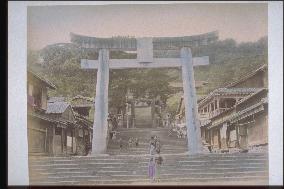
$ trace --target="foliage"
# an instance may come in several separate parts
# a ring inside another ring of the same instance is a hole
[[[90,97],[95,97],[96,75],[96,70],[84,70],[80,68],[80,60],[84,58],[93,59],[98,59],[98,53],[88,50],[84,50],[73,44],[55,44],[50,45],[39,51],[28,51],[28,66],[35,71],[38,72],[57,86],[57,90],[50,91],[49,96],[64,96],[70,98],[79,95]],[[204,87],[197,90],[198,96],[203,96],[215,88],[223,86],[227,83],[239,78],[243,74],[254,70],[263,64],[267,64],[268,58],[267,51],[267,37],[264,37],[255,42],[243,43],[238,44],[232,39],[228,39],[197,48],[192,49],[193,56],[209,56],[210,62],[209,66],[194,67],[195,80],[202,81],[207,81],[209,84]],[[178,82],[182,82],[180,68],[170,69],[142,69],[110,70],[110,83],[109,92],[110,106],[120,110],[125,107],[126,94],[129,89],[132,92],[135,98],[152,98],[160,96],[162,101],[168,104],[170,112],[174,112],[178,105],[178,98],[176,92],[170,87],[169,83],[173,81]],[[131,59],[136,58],[136,54],[118,51],[110,52],[110,58],[123,59]]]

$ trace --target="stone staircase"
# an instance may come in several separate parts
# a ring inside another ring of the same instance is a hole
[[[123,147],[121,151],[120,152],[119,145],[116,141],[109,141],[107,153],[109,154],[116,155],[114,154],[126,155],[128,154],[133,155],[144,154],[144,155],[149,153],[149,143],[151,136],[155,136],[154,135],[158,136],[160,140],[162,145],[161,152],[163,154],[176,154],[183,153],[187,152],[187,143],[186,139],[178,139],[173,137],[169,137],[168,134],[168,130],[163,128],[147,129],[139,128],[135,128],[137,129],[122,129],[118,130],[119,133],[118,138],[122,138],[123,143]],[[138,147],[128,147],[128,141],[130,137],[135,137],[139,138],[139,143]]]
[[[229,185],[268,184],[268,155],[265,153],[246,153],[224,154],[215,154],[189,155],[186,152],[186,142],[183,138],[178,140],[167,136],[167,129],[130,129],[126,130],[122,129],[120,133],[121,138],[127,141],[130,136],[134,137],[139,136],[141,143],[138,147],[133,147],[127,148],[125,144],[124,149],[119,153],[118,145],[114,142],[109,143],[107,154],[91,157],[87,156],[59,157],[29,157],[30,185],[115,185],[150,185],[154,184],[171,185],[207,185],[216,184],[220,185],[225,184]],[[148,150],[148,141],[152,133],[161,138],[162,145],[161,154],[164,160],[161,170],[161,177],[160,182],[151,183],[148,178],[147,173],[147,167],[149,159]]]

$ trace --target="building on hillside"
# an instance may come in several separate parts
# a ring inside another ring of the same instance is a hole
[[[50,89],[54,90],[57,88],[53,84],[39,75],[28,69],[27,76],[27,118],[28,140],[28,149],[29,155],[33,155],[37,154],[42,155],[51,155],[54,153],[53,148],[53,139],[54,139],[53,135],[54,129],[58,122],[57,120],[52,118],[46,114],[47,106],[47,98],[48,100],[47,90]]]
[[[76,111],[73,110],[71,103],[65,101],[65,97],[52,97],[48,102],[47,109],[46,113],[51,117],[60,121],[56,126],[54,136],[54,155],[85,155],[89,152],[91,144],[92,136],[92,130],[93,122],[88,119],[89,114],[86,114],[86,111],[83,106],[86,106],[86,103],[82,103],[81,106],[78,102],[74,103],[79,98],[72,99],[71,102],[73,102]],[[85,109],[89,109],[89,107],[85,107]]]
[[[229,88],[221,88],[214,91],[201,101],[198,104],[199,115],[201,124],[201,133],[203,140],[211,146],[214,151],[227,151],[242,150],[246,151],[248,150],[252,151],[259,148],[258,146],[262,146],[260,148],[266,150],[268,143],[267,139],[268,125],[268,103],[267,96],[268,92],[267,85],[267,66],[264,65],[255,71],[228,85]],[[231,95],[235,92],[239,91],[243,96],[234,96],[234,98],[230,98],[223,96],[223,101],[219,96],[219,104],[217,99],[208,101],[216,91],[221,91],[226,92],[226,96]],[[247,88],[250,86],[254,88]]]
[[[86,119],[86,117],[76,112],[74,112],[76,123],[80,126],[75,129],[76,145],[76,154],[81,156],[86,155],[90,152],[92,144],[93,130],[93,122],[88,119]]]
[[[93,133],[94,109],[95,111],[94,101],[93,99],[88,97],[84,97],[80,95],[78,95],[73,98],[72,98],[70,103],[75,114],[76,123],[80,125],[78,129],[77,140],[77,154],[79,155],[83,155],[88,153],[91,149],[91,145]]]
[[[76,153],[76,144],[75,129],[80,126],[76,124],[75,117],[74,113],[70,104],[66,102],[65,102],[63,97],[53,97],[48,101],[46,113],[47,114],[52,118],[56,120],[58,120],[58,124],[54,127],[54,155],[67,155],[67,154],[71,155],[75,155]]]
[[[185,123],[185,109],[184,102],[184,98],[185,97],[181,96],[178,107],[176,111],[175,120],[175,124],[181,124]],[[198,102],[199,102],[204,98],[201,98],[199,97],[197,101]]]
[[[243,99],[252,94],[253,94],[259,90],[259,88],[219,88],[210,93],[209,95],[198,104],[199,116],[201,127],[201,135],[204,140],[211,145],[213,149],[219,149],[227,147],[223,145],[224,132],[223,126],[219,124],[220,120],[224,120],[226,117],[236,113],[235,106]]]
[[[268,142],[268,95],[267,97],[268,92],[268,88],[261,88],[256,92],[244,99],[239,102],[236,106],[236,113],[230,121],[231,124],[235,124],[238,131],[238,138],[239,144],[241,149],[246,149],[253,150],[253,148],[260,146],[266,146],[267,148]]]
[[[211,147],[212,151],[221,151],[248,150],[252,151],[260,148],[266,150],[268,142],[267,140],[268,122],[267,99],[268,87],[267,66],[263,65],[252,72],[241,77],[241,79],[225,85],[225,87],[216,89],[203,98],[198,100],[198,111],[201,129],[201,136],[204,143]],[[183,98],[181,98],[177,111],[176,120],[176,124],[185,125],[185,116]]]
[[[47,90],[51,89],[55,90],[56,88],[52,83],[30,70],[28,70],[27,89],[28,93],[27,98],[28,105],[27,103],[27,118],[29,155],[47,155],[51,156],[66,155],[85,155],[89,152],[87,146],[91,146],[93,122],[91,116],[88,115],[88,111],[93,107],[93,103],[89,99],[83,98],[88,103],[79,103],[80,99],[78,96],[72,100],[73,106],[72,108],[71,104],[64,101],[65,97],[53,97],[48,100]]]
[[[95,108],[94,103],[95,103],[93,98],[86,97],[80,96],[82,95],[78,95],[74,97],[73,97],[70,102],[73,110],[79,114],[83,116],[87,119],[91,121],[95,120],[94,119],[94,110]]]
[[[247,88],[245,87],[252,88],[268,88],[268,73],[267,66],[268,65],[264,64],[254,71],[239,78],[242,78],[233,82],[232,82],[225,86],[227,88]]]

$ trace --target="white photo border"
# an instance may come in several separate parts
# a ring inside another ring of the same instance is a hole
[[[201,2],[195,1],[188,2],[184,1],[170,1],[166,2],[156,1],[127,1],[106,2],[100,1],[93,2],[87,1],[43,1],[33,2],[29,1],[23,2],[20,1],[16,2],[9,1],[8,4],[8,185],[29,185],[28,158],[27,125],[27,95],[26,91],[27,67],[27,6],[34,6],[57,5],[95,5],[118,4],[160,4],[183,3],[225,3],[222,1],[205,1]],[[283,185],[283,8],[283,2],[279,1],[270,2],[258,1],[234,1],[229,3],[268,3],[268,30],[269,58],[268,63],[269,85],[269,185]]]

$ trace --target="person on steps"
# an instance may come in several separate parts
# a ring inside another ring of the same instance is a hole
[[[121,152],[123,147],[122,138],[119,138],[118,143],[119,143],[120,151]]]
[[[155,151],[156,149],[153,142],[152,144],[151,142],[150,147],[150,155],[153,156],[155,155]]]
[[[161,167],[163,160],[162,155],[161,157],[160,152],[156,152],[158,153],[155,155],[156,170],[156,176],[155,177],[158,182],[160,181],[160,175]]]
[[[148,175],[150,179],[150,180],[152,183],[155,179],[156,170],[156,166],[155,162],[154,157],[151,157],[149,162],[148,165]]]
[[[159,140],[157,140],[155,148],[156,152],[156,153],[160,153],[161,148],[161,144]]]
[[[138,147],[139,143],[139,139],[137,138],[135,138],[135,146]]]

